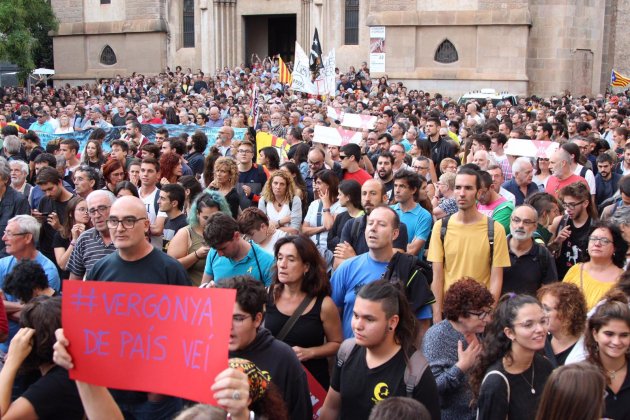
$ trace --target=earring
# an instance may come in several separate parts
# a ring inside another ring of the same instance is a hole
[[[395,329],[393,327],[389,327],[389,330],[392,331]]]

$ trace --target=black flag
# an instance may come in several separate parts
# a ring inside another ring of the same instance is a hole
[[[320,70],[324,68],[322,60],[322,50],[321,45],[319,40],[317,28],[315,30],[312,44],[309,59],[309,65],[312,76],[312,80],[315,80],[319,76]]]

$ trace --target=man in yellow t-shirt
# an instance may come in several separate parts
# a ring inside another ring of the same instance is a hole
[[[432,290],[436,299],[433,309],[433,315],[434,323],[441,321],[444,294],[453,283],[465,276],[471,277],[487,287],[497,302],[500,296],[503,280],[503,267],[510,267],[510,262],[505,232],[503,227],[495,221],[494,226],[494,247],[492,259],[490,253],[490,242],[488,238],[488,222],[486,217],[477,210],[476,203],[481,185],[479,173],[472,168],[461,168],[456,176],[455,185],[455,196],[459,211],[450,217],[443,244],[441,238],[441,229],[443,220],[438,221],[434,226],[431,237],[429,250],[427,259],[433,263],[433,277]]]

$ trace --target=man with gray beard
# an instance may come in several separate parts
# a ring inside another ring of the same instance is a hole
[[[526,204],[517,207],[512,213],[510,223],[511,234],[507,237],[511,266],[504,268],[502,294],[512,292],[519,294],[524,293],[535,295],[537,290],[543,285],[558,281],[554,259],[548,250],[542,245],[534,241],[532,236],[536,229],[538,222],[538,216],[536,210],[531,206]]]

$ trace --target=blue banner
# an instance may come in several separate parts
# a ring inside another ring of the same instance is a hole
[[[204,132],[208,138],[208,149],[215,144],[219,128],[202,127],[194,125],[187,126],[170,124],[156,125],[142,124],[142,134],[152,142],[155,142],[155,134],[158,129],[164,127],[169,131],[169,137],[178,137],[181,133],[186,133],[190,135],[199,130]],[[44,149],[49,141],[60,138],[73,138],[79,142],[79,153],[83,152],[92,130],[79,131],[65,134],[52,134],[37,132],[41,142],[41,144]],[[110,142],[121,137],[125,134],[125,126],[117,126],[109,129],[105,129],[106,136],[102,144],[103,150],[106,154],[111,151]],[[242,140],[248,128],[233,128],[234,132],[234,140]]]

